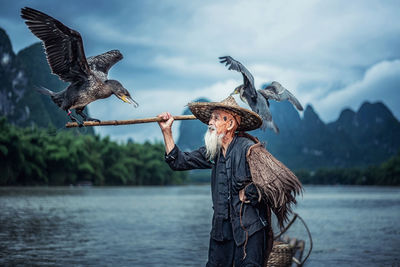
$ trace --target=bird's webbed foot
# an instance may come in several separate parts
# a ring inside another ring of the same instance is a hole
[[[102,122],[98,119],[92,118],[90,117],[86,117],[86,121],[89,121]]]
[[[72,121],[77,123],[79,127],[83,127],[83,122],[79,121],[74,115],[73,117],[71,110],[69,110],[68,109],[67,114],[70,118],[71,120]]]
[[[76,113],[82,117],[84,121],[91,121],[100,122],[100,120],[93,118],[92,118],[88,116],[84,113],[83,114],[83,109],[77,110],[79,109],[76,109]]]

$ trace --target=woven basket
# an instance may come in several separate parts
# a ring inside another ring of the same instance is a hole
[[[294,255],[295,251],[296,250],[287,243],[276,241],[274,241],[273,247],[268,259],[268,261],[265,267],[290,267],[292,264],[292,259]]]

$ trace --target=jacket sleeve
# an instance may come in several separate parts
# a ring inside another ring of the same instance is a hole
[[[208,160],[207,160],[205,155],[206,151],[205,147],[201,147],[198,149],[191,152],[183,152],[175,145],[174,147],[168,155],[165,155],[165,160],[172,170],[180,170],[203,169],[207,169],[212,168],[212,163]]]

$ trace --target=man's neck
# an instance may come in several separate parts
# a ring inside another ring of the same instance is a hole
[[[222,147],[221,145],[223,155],[225,156],[228,149],[229,145],[232,141],[234,137],[234,133],[229,132],[227,133],[226,133],[222,139]]]

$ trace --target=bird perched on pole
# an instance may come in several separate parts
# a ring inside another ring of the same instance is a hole
[[[272,115],[269,109],[269,98],[277,101],[288,100],[300,110],[303,110],[302,106],[296,98],[286,89],[277,82],[272,82],[271,85],[261,90],[255,90],[254,78],[250,72],[238,61],[229,56],[225,56],[223,57],[219,57],[221,63],[225,64],[229,70],[234,70],[240,72],[243,77],[243,84],[242,84],[235,88],[231,95],[239,94],[242,101],[250,106],[252,110],[260,115],[263,121],[262,129],[271,128],[275,133],[279,133],[279,128],[272,119]]]
[[[50,16],[32,8],[26,7],[21,9],[21,16],[32,33],[42,40],[45,50],[48,63],[53,73],[57,75],[61,80],[71,83],[67,88],[59,92],[54,92],[43,87],[37,89],[39,92],[50,96],[54,103],[67,112],[72,121],[80,122],[75,117],[71,115],[71,109],[75,109],[76,113],[82,117],[84,121],[100,121],[97,119],[91,118],[83,113],[84,108],[90,103],[96,100],[109,97],[113,94],[123,101],[137,107],[138,103],[132,99],[128,91],[116,80],[112,80],[108,79],[108,71],[112,66],[124,57],[118,50],[112,50],[102,54],[92,57],[86,58],[84,50],[83,43],[80,33],[64,25],[64,24]]]

